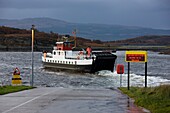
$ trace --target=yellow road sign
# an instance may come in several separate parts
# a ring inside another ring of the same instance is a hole
[[[12,85],[22,85],[22,80],[20,76],[21,75],[13,75],[12,80]]]
[[[125,61],[128,62],[147,62],[147,52],[145,51],[126,51],[125,57]]]

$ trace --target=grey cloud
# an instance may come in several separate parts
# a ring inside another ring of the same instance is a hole
[[[170,21],[169,23],[170,17],[170,0],[0,0],[0,10],[1,16],[0,18],[18,18],[39,17],[49,17],[59,19],[61,19],[72,22],[87,23],[100,23],[115,24],[134,25],[139,26],[162,27],[162,26],[170,28]]]

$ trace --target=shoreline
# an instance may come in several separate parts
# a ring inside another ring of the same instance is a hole
[[[131,87],[130,90],[126,90],[128,89],[124,87],[123,88],[119,88],[120,91],[121,89],[121,92],[125,94],[131,98],[135,100],[135,104],[139,106],[143,107],[154,113],[169,113],[170,111],[169,103],[170,99],[170,94],[169,96],[170,89],[170,85],[159,85],[161,86],[153,87],[142,88],[138,87]]]
[[[165,51],[160,51],[159,54],[168,55],[170,55],[170,50],[163,50]]]
[[[137,50],[141,51],[139,50],[148,51],[158,52],[158,54],[169,55],[170,55],[170,48],[160,49],[161,50],[155,49],[148,49],[142,48],[144,49],[138,48],[134,48],[136,49],[130,48],[131,49],[119,48],[93,48],[93,50],[108,50],[106,51],[110,50],[115,52],[118,51],[122,51],[133,50]],[[27,47],[25,48],[7,48],[9,49],[4,48],[0,48],[0,52],[31,52],[31,49],[28,49]],[[34,48],[34,52],[43,52],[44,50],[49,51],[53,50],[52,49],[51,47],[47,48]]]

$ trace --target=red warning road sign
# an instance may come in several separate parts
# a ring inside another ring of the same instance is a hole
[[[125,60],[127,62],[147,62],[147,52],[145,51],[126,51]]]

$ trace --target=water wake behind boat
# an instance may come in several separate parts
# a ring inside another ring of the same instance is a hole
[[[153,76],[148,76],[147,79],[147,84],[149,87],[158,86],[162,84],[165,84],[170,83],[170,80],[159,77]],[[131,86],[144,87],[145,85],[145,77],[141,75],[138,75],[133,73],[131,74],[130,75],[130,84]],[[113,72],[107,71],[100,71],[96,74],[103,77],[110,77],[110,79],[112,79],[114,83],[115,81],[117,88],[120,84],[120,76],[121,76],[119,73],[118,75],[116,71],[112,73]],[[127,87],[127,83],[128,75],[126,74],[122,74],[122,87]]]

